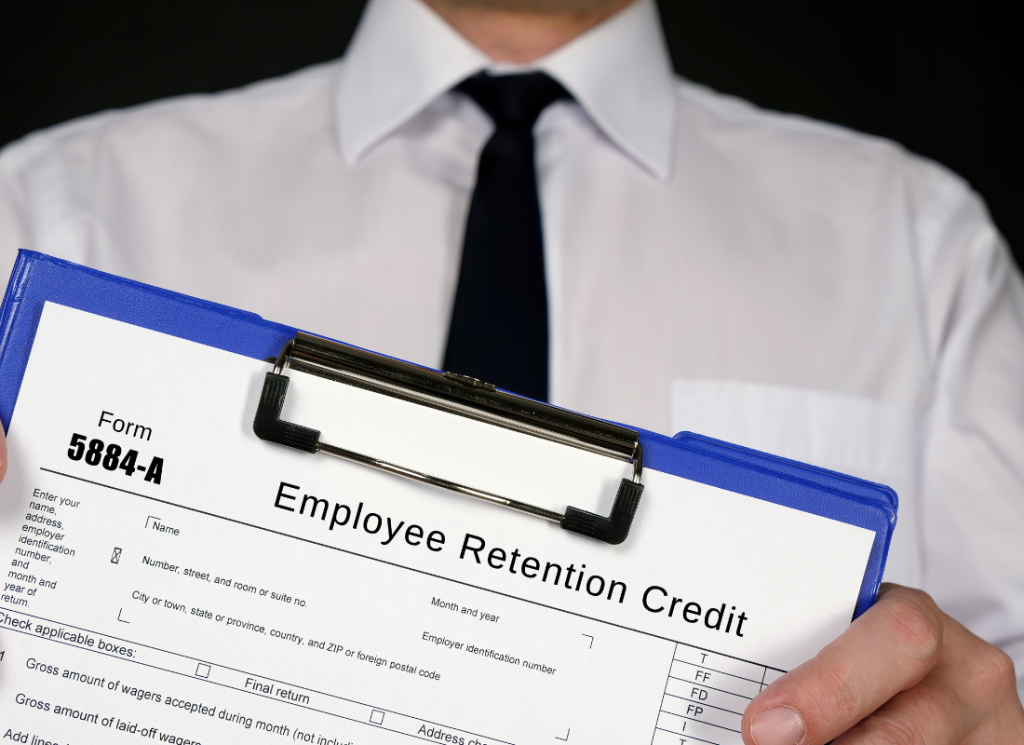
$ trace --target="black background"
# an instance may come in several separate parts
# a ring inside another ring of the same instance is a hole
[[[850,4],[830,4],[800,0],[660,0],[665,31],[677,71],[691,79],[773,109],[799,113],[897,140],[913,151],[939,161],[964,176],[986,199],[998,226],[1024,264],[1024,192],[1020,171],[1024,164],[1022,55],[1010,3],[991,0],[871,0]],[[97,0],[78,3],[19,0],[0,12],[0,145],[31,131],[88,113],[188,92],[223,90],[342,55],[364,5],[360,0],[289,2],[275,0]]]

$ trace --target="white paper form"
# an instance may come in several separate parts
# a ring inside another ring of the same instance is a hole
[[[267,364],[48,303],[37,334],[9,433],[10,471],[0,490],[0,557],[8,568],[0,604],[0,734],[27,744],[305,742],[321,745],[366,745],[422,741],[460,745],[591,743],[740,743],[739,722],[745,706],[762,688],[842,632],[851,618],[874,534],[866,530],[646,469],[644,497],[626,543],[614,547],[562,531],[553,524],[326,456],[301,453],[257,439],[250,428]],[[322,440],[553,509],[571,505],[605,514],[627,464],[291,371],[285,419],[322,430]]]

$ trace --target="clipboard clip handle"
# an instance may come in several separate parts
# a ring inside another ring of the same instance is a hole
[[[300,332],[294,340],[288,342],[275,362],[274,369],[266,374],[252,429],[259,438],[308,453],[323,453],[469,496],[556,523],[565,530],[611,544],[620,544],[627,538],[644,489],[641,482],[643,458],[637,432],[497,390],[494,386],[463,376],[422,368]],[[570,506],[560,513],[321,442],[320,431],[281,419],[290,379],[284,373],[287,367],[489,423],[632,462],[632,478],[620,481],[610,514],[603,516]]]
[[[614,545],[623,543],[628,535],[643,492],[643,484],[629,479],[621,479],[609,517],[602,516],[567,505],[559,525],[565,530],[584,535]]]

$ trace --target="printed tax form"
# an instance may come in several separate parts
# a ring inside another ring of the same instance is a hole
[[[644,471],[645,493],[627,541],[617,547],[565,532],[548,523],[347,462],[308,455],[258,440],[251,427],[267,363],[50,303],[43,313],[9,431],[10,471],[0,490],[0,557],[7,569],[0,601],[0,733],[0,743],[259,743],[503,745],[740,743],[741,713],[754,695],[840,634],[850,622],[875,534],[868,530],[654,471]],[[569,503],[603,515],[629,464],[293,371],[286,417],[324,431],[324,439],[555,509]]]

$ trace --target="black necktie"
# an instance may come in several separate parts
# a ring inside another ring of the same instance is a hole
[[[569,96],[562,86],[542,72],[501,76],[477,75],[463,82],[457,89],[472,97],[493,119],[496,129],[482,151],[466,227],[460,271],[444,361],[445,370],[474,377],[522,395],[546,401],[548,397],[548,326],[542,231],[535,169],[533,127],[541,112],[552,102]]]

